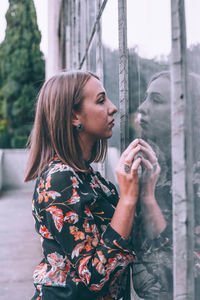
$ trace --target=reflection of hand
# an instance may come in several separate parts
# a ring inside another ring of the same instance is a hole
[[[118,165],[116,169],[116,173],[119,185],[120,191],[120,199],[130,204],[136,204],[136,203],[138,199],[139,187],[139,183],[138,168],[141,162],[141,157],[139,157],[135,159],[135,157],[140,150],[141,150],[141,146],[139,144],[139,139],[137,139],[132,142],[122,154],[119,161]]]
[[[142,195],[151,193],[150,194],[154,195],[154,192],[155,188],[160,172],[160,167],[155,153],[151,147],[148,143],[141,139],[139,139],[139,143],[141,151],[140,158],[141,156],[142,175],[141,180],[142,178]]]

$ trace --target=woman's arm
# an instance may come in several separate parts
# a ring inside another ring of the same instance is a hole
[[[160,208],[156,200],[155,195],[155,188],[160,172],[160,167],[157,160],[156,156],[150,145],[141,139],[140,140],[141,150],[144,155],[142,157],[142,166],[143,172],[142,170],[141,185],[141,207],[142,211],[145,221],[145,226],[148,237],[152,239],[159,235],[166,227],[166,222],[164,218]]]
[[[139,192],[139,183],[138,168],[141,162],[141,158],[139,157],[134,161],[135,157],[140,150],[139,142],[138,138],[131,143],[123,153],[120,158],[118,165],[116,169],[116,173],[119,185],[120,193],[120,198],[114,214],[110,224],[114,230],[120,234],[124,239],[128,239],[131,232],[132,227],[134,219],[135,212],[136,206],[138,200]],[[124,167],[125,164],[130,166],[130,170],[127,174]]]

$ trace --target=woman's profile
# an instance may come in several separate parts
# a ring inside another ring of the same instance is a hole
[[[160,169],[155,153],[149,145],[141,139],[134,140],[121,155],[116,170],[120,193],[120,197],[114,185],[102,177],[100,173],[93,170],[89,163],[101,161],[106,156],[107,141],[112,135],[112,129],[114,125],[114,115],[118,110],[108,98],[105,90],[97,76],[87,71],[73,71],[60,73],[47,80],[41,89],[38,99],[34,125],[30,139],[30,153],[25,181],[36,179],[32,208],[36,230],[41,238],[43,257],[41,261],[34,271],[35,294],[32,299],[38,300],[95,299],[118,299],[130,296],[129,285],[129,269],[135,257],[131,241],[131,234],[138,197],[140,181],[138,175],[139,166],[143,167],[143,175],[148,174],[141,188],[145,185],[143,205],[149,210],[149,215],[153,223],[151,236],[156,236],[165,228],[166,223],[154,197],[154,189],[159,175]]]

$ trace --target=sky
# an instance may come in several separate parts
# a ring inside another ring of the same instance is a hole
[[[166,56],[170,53],[171,44],[170,5],[171,0],[127,0],[127,17],[128,39],[128,47],[136,47],[139,55],[148,58],[152,58]],[[116,49],[118,46],[118,23],[117,0],[108,0],[102,19],[102,34],[103,42],[112,49]],[[200,42],[200,20],[199,16],[200,12],[200,0],[185,0],[186,14],[187,35],[188,45],[195,44]],[[42,34],[41,49],[46,56],[48,51],[47,44],[47,12],[48,0],[34,0],[37,14],[39,28]],[[8,0],[1,0],[0,17],[0,42],[4,39],[6,26],[5,15],[8,8]]]

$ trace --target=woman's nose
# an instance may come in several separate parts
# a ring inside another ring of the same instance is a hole
[[[108,100],[109,102],[109,114],[111,114],[111,115],[116,113],[118,109],[117,108],[110,100]]]
[[[144,115],[148,114],[148,103],[146,99],[139,107],[138,110],[138,112]]]

